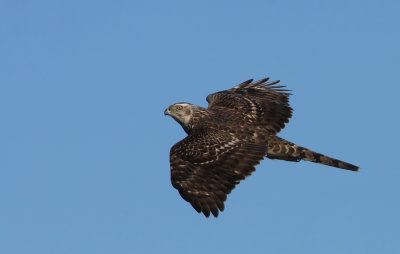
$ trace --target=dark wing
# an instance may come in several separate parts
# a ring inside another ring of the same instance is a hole
[[[235,138],[232,134],[210,129],[206,131],[191,135],[176,144],[172,147],[170,152],[171,178],[172,184],[186,201],[190,202],[196,211],[203,212],[206,217],[209,217],[210,212],[217,218],[219,211],[224,211],[224,202],[227,196],[238,183],[255,170],[254,166],[258,164],[263,159],[267,152],[267,146],[263,146],[249,143]]]
[[[292,109],[289,104],[289,90],[283,89],[286,86],[276,86],[279,80],[266,83],[270,78],[266,78],[253,83],[252,84],[252,79],[244,82],[231,89],[222,91],[208,95],[207,100],[209,104],[208,108],[209,110],[225,108],[234,109],[254,124],[261,127],[271,134],[277,134],[289,121],[289,119],[292,115]]]

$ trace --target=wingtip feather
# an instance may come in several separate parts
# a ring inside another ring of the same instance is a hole
[[[254,80],[253,79],[249,79],[249,80],[243,82],[236,86],[234,87],[236,88],[240,88],[245,87],[250,84],[252,84],[250,83]]]

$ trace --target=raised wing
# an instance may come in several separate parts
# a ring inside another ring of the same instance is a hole
[[[277,134],[289,121],[289,119],[292,115],[292,109],[289,104],[289,90],[284,89],[285,86],[277,86],[278,81],[267,82],[270,78],[266,78],[253,83],[252,84],[252,79],[244,82],[231,89],[218,92],[207,96],[207,100],[209,104],[208,109],[211,110],[215,110],[227,108],[234,109],[253,124],[260,126],[271,134]]]
[[[195,133],[187,137],[172,147],[170,152],[171,178],[172,184],[179,192],[181,196],[193,206],[196,211],[201,212],[208,218],[211,212],[217,218],[219,211],[224,211],[224,201],[226,201],[227,196],[238,183],[255,170],[254,166],[258,164],[263,159],[267,152],[267,146],[258,145],[239,140],[230,134],[211,129],[207,131]]]

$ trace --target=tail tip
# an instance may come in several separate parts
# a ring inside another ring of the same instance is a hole
[[[356,172],[359,172],[360,171],[360,167],[350,164],[349,164],[344,167],[341,168],[349,170]]]

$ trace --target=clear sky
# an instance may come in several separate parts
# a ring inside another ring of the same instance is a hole
[[[1,0],[0,8],[0,253],[58,253],[288,253],[400,253],[400,223],[399,112],[400,30],[399,1],[325,1],[174,1],[15,1]],[[170,183],[169,148],[186,135],[180,126],[170,118],[163,115],[164,108],[176,102],[186,101],[205,106],[207,94],[229,88],[249,78],[261,79],[267,75],[292,89],[293,118],[280,135],[288,140],[360,166],[362,172],[356,173],[311,163],[264,160],[253,175],[240,184],[227,199],[225,211],[217,218],[205,218],[184,201]]]

